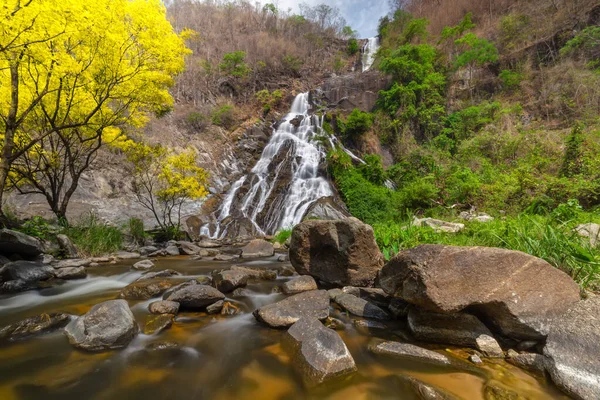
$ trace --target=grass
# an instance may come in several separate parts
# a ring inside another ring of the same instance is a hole
[[[117,251],[122,249],[123,239],[123,235],[120,229],[109,225],[98,220],[97,216],[91,215],[90,216],[75,224],[65,228],[64,232],[74,243],[77,248],[83,255],[90,256],[98,256]]]
[[[278,243],[283,244],[291,237],[292,233],[292,229],[285,229],[281,230],[275,234],[272,240],[273,243]]]
[[[570,275],[583,289],[600,290],[600,249],[592,247],[588,240],[580,237],[572,230],[577,223],[590,221],[582,217],[577,221],[560,222],[549,216],[528,215],[524,214],[516,217],[508,217],[503,220],[497,219],[489,223],[467,222],[465,230],[456,234],[436,232],[428,227],[418,227],[407,224],[374,224],[374,229],[377,242],[385,256],[388,259],[401,250],[424,244],[442,244],[460,246],[477,246],[496,247],[521,251],[543,259]]]

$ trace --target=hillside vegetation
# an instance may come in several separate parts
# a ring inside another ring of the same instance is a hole
[[[374,141],[379,141],[387,151],[385,165],[379,154],[363,154],[366,164],[356,166],[342,150],[329,153],[330,170],[347,205],[354,215],[375,226],[379,242],[389,256],[400,249],[423,243],[436,243],[501,246],[525,251],[544,258],[569,272],[585,286],[598,280],[600,256],[589,244],[571,232],[578,223],[599,222],[600,186],[600,31],[598,24],[600,8],[595,0],[529,2],[505,1],[458,1],[395,1],[402,7],[380,21],[381,46],[376,63],[381,72],[393,78],[391,87],[380,92],[376,108],[371,114],[355,111],[348,115],[327,115],[331,128],[342,136],[347,145],[364,150]],[[492,225],[468,222],[466,229],[459,235],[436,233],[431,228],[405,227],[414,214],[453,220],[458,219],[459,212],[471,209],[486,212],[497,218]],[[393,191],[383,184],[390,179],[398,189]]]

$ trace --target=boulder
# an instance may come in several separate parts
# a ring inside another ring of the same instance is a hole
[[[208,314],[220,314],[224,306],[224,302],[225,301],[221,300],[208,306],[207,307],[206,309]]]
[[[0,340],[18,340],[33,335],[48,332],[63,327],[68,324],[70,319],[69,315],[61,313],[53,313],[51,314],[43,314],[25,319],[15,323],[11,324],[0,329]]]
[[[254,279],[271,280],[277,280],[277,273],[275,270],[267,269],[255,269],[250,267],[238,266],[233,265],[230,269],[237,271],[242,271],[247,274],[250,278]]]
[[[177,244],[182,255],[195,255],[200,253],[204,250],[192,243],[184,241],[178,241]]]
[[[0,253],[9,256],[17,254],[24,258],[34,258],[43,252],[42,243],[37,239],[20,232],[7,229],[0,229]]]
[[[377,306],[365,300],[350,294],[342,293],[334,297],[333,300],[343,308],[352,314],[361,317],[379,320],[386,320],[390,319],[389,315],[383,310]]]
[[[355,218],[348,218],[343,220],[329,221],[322,221],[314,220],[302,222],[293,229],[290,250],[290,260],[296,271],[302,275],[310,275],[326,283],[341,286],[372,286],[384,262],[383,257],[375,241],[372,228]]]
[[[583,237],[589,238],[590,244],[593,248],[600,245],[600,224],[594,223],[587,223],[576,226],[575,230],[577,234]]]
[[[171,314],[176,315],[179,310],[179,303],[171,301],[161,300],[163,301],[156,301],[152,303],[148,306],[150,313],[155,314]]]
[[[150,279],[151,280],[136,281],[128,285],[121,290],[119,297],[124,299],[141,300],[146,300],[159,295],[171,288],[174,284],[172,282],[158,278]]]
[[[294,295],[278,302],[264,306],[256,310],[253,314],[257,320],[264,323],[273,328],[283,328],[291,326],[301,318],[315,318],[319,320],[326,320],[329,316],[329,295],[324,289],[319,291],[310,291]]]
[[[220,291],[224,293],[228,293],[238,288],[246,286],[249,279],[251,275],[244,271],[240,270],[223,270],[213,275],[213,281],[216,288]]]
[[[179,302],[181,308],[194,309],[202,309],[225,298],[225,295],[216,289],[210,286],[197,284],[184,287],[173,292],[166,300]]]
[[[69,267],[65,268],[55,269],[54,273],[56,278],[65,280],[82,279],[87,278],[87,273],[85,267]]]
[[[571,397],[578,399],[600,399],[600,296],[596,296],[586,300],[578,302],[569,311],[554,322],[547,338],[546,345],[543,352],[548,359],[547,368],[552,379],[557,386]],[[538,279],[539,284],[543,279]]]
[[[92,263],[92,259],[66,259],[68,260],[63,260],[59,261],[55,266],[54,264],[54,268],[58,269],[67,268],[71,268],[88,267]]]
[[[78,348],[89,351],[102,351],[126,347],[137,334],[139,329],[134,317],[126,301],[124,300],[111,300],[93,306],[89,312],[71,321],[65,328],[65,333],[71,344]]]
[[[390,303],[394,298],[380,288],[365,288],[350,286],[342,287],[342,291],[345,293],[350,294],[368,301],[382,308],[388,307]]]
[[[156,278],[164,278],[174,276],[179,276],[182,274],[178,272],[170,269],[160,271],[143,273],[143,275],[136,280],[136,282],[153,279]]]
[[[57,234],[56,237],[59,246],[62,252],[62,254],[68,258],[75,258],[79,257],[77,249],[69,237],[63,234]]]
[[[173,324],[174,320],[174,314],[160,314],[158,315],[147,315],[144,328],[144,334],[149,335],[159,333],[164,330],[168,328]]]
[[[322,197],[311,205],[304,214],[302,218],[303,221],[308,220],[341,220],[350,217],[351,215],[344,207],[336,202],[333,197],[329,196],[327,197]]]
[[[292,279],[284,283],[282,287],[283,293],[288,294],[294,294],[318,289],[317,284],[314,279],[310,276],[301,276]]]
[[[160,250],[160,249],[155,246],[149,245],[151,246],[144,246],[139,248],[138,251],[142,256],[147,256]]]
[[[429,227],[437,232],[456,233],[462,231],[465,227],[465,225],[461,223],[454,223],[435,219],[431,218],[427,218],[421,219],[415,218],[413,221],[413,225],[421,227]]]
[[[121,251],[114,254],[117,259],[124,260],[138,259],[141,257],[139,253],[135,252],[131,252]]]
[[[492,357],[503,357],[503,352],[499,345],[487,327],[478,319],[474,316],[466,313],[443,314],[424,311],[414,308],[409,311],[408,318],[408,325],[415,338],[422,341],[435,343],[450,344],[475,348]]]
[[[232,255],[224,254],[218,254],[212,259],[215,261],[226,261],[224,262],[232,261],[240,257]]]
[[[332,379],[353,373],[357,370],[354,360],[339,334],[333,330],[327,328],[318,320],[314,318],[301,318],[290,327],[284,339],[285,345],[292,354],[292,364],[301,377],[306,387],[313,387]]]
[[[180,255],[180,253],[179,248],[175,245],[170,245],[165,248],[164,251],[168,256],[176,256]]]
[[[544,355],[534,353],[510,354],[513,352],[509,351],[509,356],[507,359],[508,362],[520,368],[534,372],[540,375],[544,375],[546,370],[546,364],[548,360]]]
[[[34,288],[38,286],[38,282],[47,280],[54,277],[54,270],[51,266],[44,265],[38,262],[24,261],[14,261],[6,264],[0,268],[0,281],[2,284],[0,287],[0,292],[14,292]]]
[[[504,335],[513,338],[527,340],[536,340],[544,338],[548,331],[549,321],[579,300],[579,287],[568,275],[540,259],[521,252],[495,248],[475,247],[458,247],[439,245],[424,245],[401,252],[386,264],[379,276],[380,286],[389,294],[428,310],[440,313],[455,313],[467,308],[490,323]]]
[[[148,270],[154,267],[154,263],[150,260],[146,259],[135,263],[133,266],[134,269],[144,271]]]
[[[242,249],[242,258],[248,258],[269,257],[274,255],[274,249],[273,245],[269,242],[265,240],[261,239],[254,239]]]
[[[449,366],[453,364],[452,360],[448,357],[442,354],[410,344],[390,341],[381,342],[377,341],[372,341],[369,346],[369,351],[374,354],[388,356],[399,359],[403,359],[412,361],[441,366]]]
[[[204,239],[196,243],[197,246],[203,248],[217,248],[222,247],[222,244],[220,242],[212,240],[206,239]]]

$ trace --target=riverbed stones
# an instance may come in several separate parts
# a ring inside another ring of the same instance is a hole
[[[291,326],[301,318],[314,318],[320,320],[326,320],[329,316],[329,296],[326,290],[315,290],[294,295],[278,302],[264,306],[258,309],[253,313],[256,319],[273,328],[285,328]]]
[[[65,268],[55,269],[54,273],[56,278],[66,280],[83,279],[87,277],[86,267],[69,267]]]
[[[180,255],[180,253],[179,248],[175,245],[168,245],[164,250],[167,256],[176,256]]]
[[[269,281],[277,279],[277,271],[270,269],[257,269],[249,267],[241,266],[237,266],[235,265],[230,268],[231,270],[242,271],[247,274],[253,279],[269,280]]]
[[[507,337],[525,340],[543,339],[547,333],[551,318],[562,313],[579,299],[579,287],[568,275],[540,259],[521,252],[496,248],[474,247],[458,247],[439,245],[423,245],[400,253],[386,264],[379,277],[380,286],[389,294],[403,299],[424,309],[440,313],[454,313],[471,307]]]
[[[446,344],[450,344],[475,348],[481,351],[486,355],[492,357],[503,357],[502,350],[490,331],[478,318],[472,315],[464,313],[445,314],[429,312],[413,308],[409,311],[408,318],[408,325],[415,338],[422,341]]]
[[[184,241],[180,241],[176,243],[179,248],[180,252],[180,254],[185,255],[195,255],[199,254],[204,250],[192,243]],[[207,254],[208,256],[208,253],[204,253]]]
[[[442,354],[407,343],[388,341],[381,342],[376,339],[369,344],[368,350],[374,354],[409,360],[429,364],[441,366],[449,366],[453,364],[450,358]]]
[[[10,257],[15,254],[27,259],[28,258],[33,258],[44,252],[43,251],[43,247],[41,242],[37,239],[23,233],[17,231],[6,229],[0,229],[0,253]]]
[[[217,248],[222,247],[222,246],[221,242],[213,240],[205,239],[202,240],[196,243],[197,246],[203,248]]]
[[[352,314],[364,318],[380,320],[386,320],[390,319],[389,315],[383,310],[377,306],[365,300],[350,294],[343,293],[336,295],[333,299],[333,301]]]
[[[248,243],[242,250],[242,258],[249,258],[270,257],[274,255],[274,249],[273,244],[265,240],[261,239],[255,239]]]
[[[391,301],[392,301],[393,297],[386,293],[383,289],[379,288],[366,288],[350,286],[342,287],[342,291],[345,293],[350,294],[368,301],[382,308],[387,308]]]
[[[180,308],[185,309],[203,309],[212,304],[224,299],[225,295],[215,288],[210,286],[197,284],[192,284],[192,285],[184,287],[173,292],[167,299],[168,300],[180,303]]]
[[[328,284],[340,286],[358,286],[365,287],[372,286],[380,269],[385,261],[374,239],[373,228],[352,217],[347,219],[330,221],[315,220],[305,221],[299,224],[294,228],[291,239],[290,252],[290,261],[298,273],[302,275],[310,275]]]
[[[117,259],[124,260],[129,260],[138,259],[142,256],[139,253],[135,252],[120,251],[114,254]]]
[[[208,314],[219,314],[223,308],[224,304],[224,302],[225,301],[221,300],[215,303],[211,304],[212,305],[207,306],[206,310]]]
[[[124,299],[141,300],[146,300],[159,295],[163,293],[172,287],[173,283],[167,280],[158,278],[154,279],[140,281],[136,281],[128,285],[121,290],[119,297]]]
[[[64,331],[70,343],[74,346],[81,349],[89,351],[103,351],[125,347],[130,343],[133,338],[137,335],[139,328],[129,307],[125,300],[111,300],[96,305],[91,308],[89,312],[73,320],[66,326]]]
[[[157,315],[148,315],[145,322],[144,330],[144,334],[149,335],[155,334],[159,333],[168,328],[171,327],[174,321],[174,314],[159,314]]]
[[[313,387],[329,380],[353,373],[357,370],[354,360],[345,344],[337,332],[327,328],[318,320],[314,318],[301,318],[290,327],[285,336],[284,343],[292,354],[292,364],[301,377],[306,387]]]
[[[149,272],[145,273],[135,281],[138,282],[152,279],[157,278],[165,278],[175,276],[179,276],[182,274],[178,272],[170,269],[165,269],[167,270],[163,270],[154,272]]]
[[[554,322],[547,338],[544,354],[549,360],[547,365],[551,378],[558,387],[572,397],[578,399],[600,399],[600,297],[596,296],[575,304],[569,311]]]
[[[215,261],[222,261],[227,262],[232,261],[238,258],[239,258],[239,256],[228,254],[218,254],[212,259]]]
[[[313,277],[309,276],[301,276],[292,279],[289,281],[285,282],[282,286],[283,293],[288,294],[294,294],[318,289],[317,284]]]
[[[56,264],[54,266],[55,269],[72,268],[87,267],[92,263],[91,259],[69,259],[65,260],[61,260]]]
[[[51,331],[63,327],[69,323],[70,319],[69,315],[61,313],[53,313],[47,314],[45,313],[37,316],[30,317],[4,327],[0,329],[0,340],[17,340],[25,338],[32,335],[50,332]]]
[[[163,300],[161,301],[156,301],[152,303],[148,306],[150,313],[155,314],[172,314],[177,315],[180,306],[178,302]]]
[[[41,281],[45,281],[54,277],[54,269],[51,267],[38,262],[26,261],[19,261],[11,262],[6,264],[0,268],[0,292],[8,293],[21,291],[37,287]]]
[[[137,270],[144,271],[148,270],[154,267],[154,263],[150,260],[146,259],[148,260],[143,260],[135,263],[133,266],[133,268]]]
[[[218,290],[224,293],[228,293],[238,288],[247,286],[248,279],[252,276],[245,271],[239,270],[223,270],[213,275],[213,281],[215,285]]]

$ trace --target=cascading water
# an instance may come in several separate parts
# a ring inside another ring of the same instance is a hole
[[[375,37],[369,38],[363,49],[362,62],[363,67],[361,72],[365,72],[370,69],[375,59],[375,56],[380,46],[379,37]]]
[[[213,237],[223,237],[227,235],[230,225],[236,221],[249,221],[260,234],[273,234],[279,229],[293,226],[300,222],[308,208],[320,198],[333,195],[333,191],[327,179],[319,175],[319,166],[324,157],[324,153],[318,144],[310,140],[321,131],[321,121],[315,116],[310,114],[309,92],[296,96],[290,111],[275,130],[261,157],[249,174],[244,176],[234,183],[224,199],[218,217],[215,232],[209,232],[205,226],[200,233]]]

